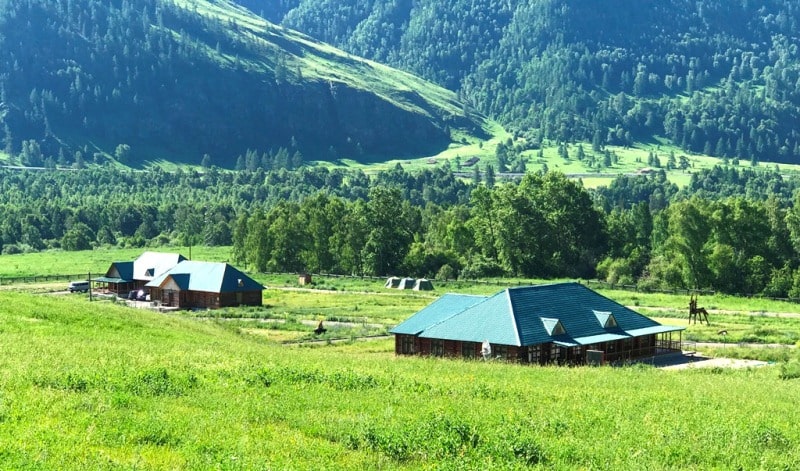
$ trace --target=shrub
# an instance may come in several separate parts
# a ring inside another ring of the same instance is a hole
[[[18,245],[14,244],[8,244],[3,246],[2,254],[5,255],[13,255],[22,253],[23,251]]]
[[[791,379],[795,379],[800,378],[800,360],[795,359],[782,364],[780,370],[780,378],[786,380]]]

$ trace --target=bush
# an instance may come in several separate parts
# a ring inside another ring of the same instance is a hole
[[[22,253],[22,250],[18,245],[14,244],[9,244],[4,246],[3,247],[2,254],[5,255],[13,255]]]
[[[780,374],[780,378],[786,380],[791,379],[795,379],[800,378],[800,360],[795,359],[782,364]]]
[[[500,265],[493,261],[487,260],[480,258],[475,258],[459,273],[459,279],[475,279],[487,277],[491,278],[494,277],[499,277],[504,275],[504,270]]]
[[[444,264],[446,265],[442,265],[436,275],[436,280],[445,280],[443,281],[454,279],[456,278],[456,272],[454,268],[448,264]]]

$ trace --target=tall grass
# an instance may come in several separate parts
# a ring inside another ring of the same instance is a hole
[[[740,370],[661,371],[650,367],[606,368],[528,367],[501,363],[394,357],[392,340],[324,345],[308,348],[289,347],[188,317],[135,311],[105,302],[90,303],[81,297],[53,297],[3,292],[0,296],[0,451],[6,469],[487,469],[792,469],[800,459],[800,410],[792,406],[799,390],[791,371],[774,367]]]

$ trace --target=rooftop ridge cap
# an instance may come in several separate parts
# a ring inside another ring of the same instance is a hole
[[[514,337],[516,341],[516,346],[522,346],[519,326],[518,321],[515,310],[512,303],[511,298],[510,292],[511,288],[507,288],[502,292],[500,292],[505,294],[508,306],[509,315],[511,316],[511,320],[514,327]]]

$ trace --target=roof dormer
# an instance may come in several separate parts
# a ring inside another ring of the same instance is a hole
[[[563,326],[559,319],[550,318],[546,318],[542,317],[541,320],[545,329],[551,337],[554,336],[566,334],[566,331]]]
[[[600,325],[605,329],[618,327],[616,320],[614,316],[611,312],[606,311],[602,311],[592,310]]]

